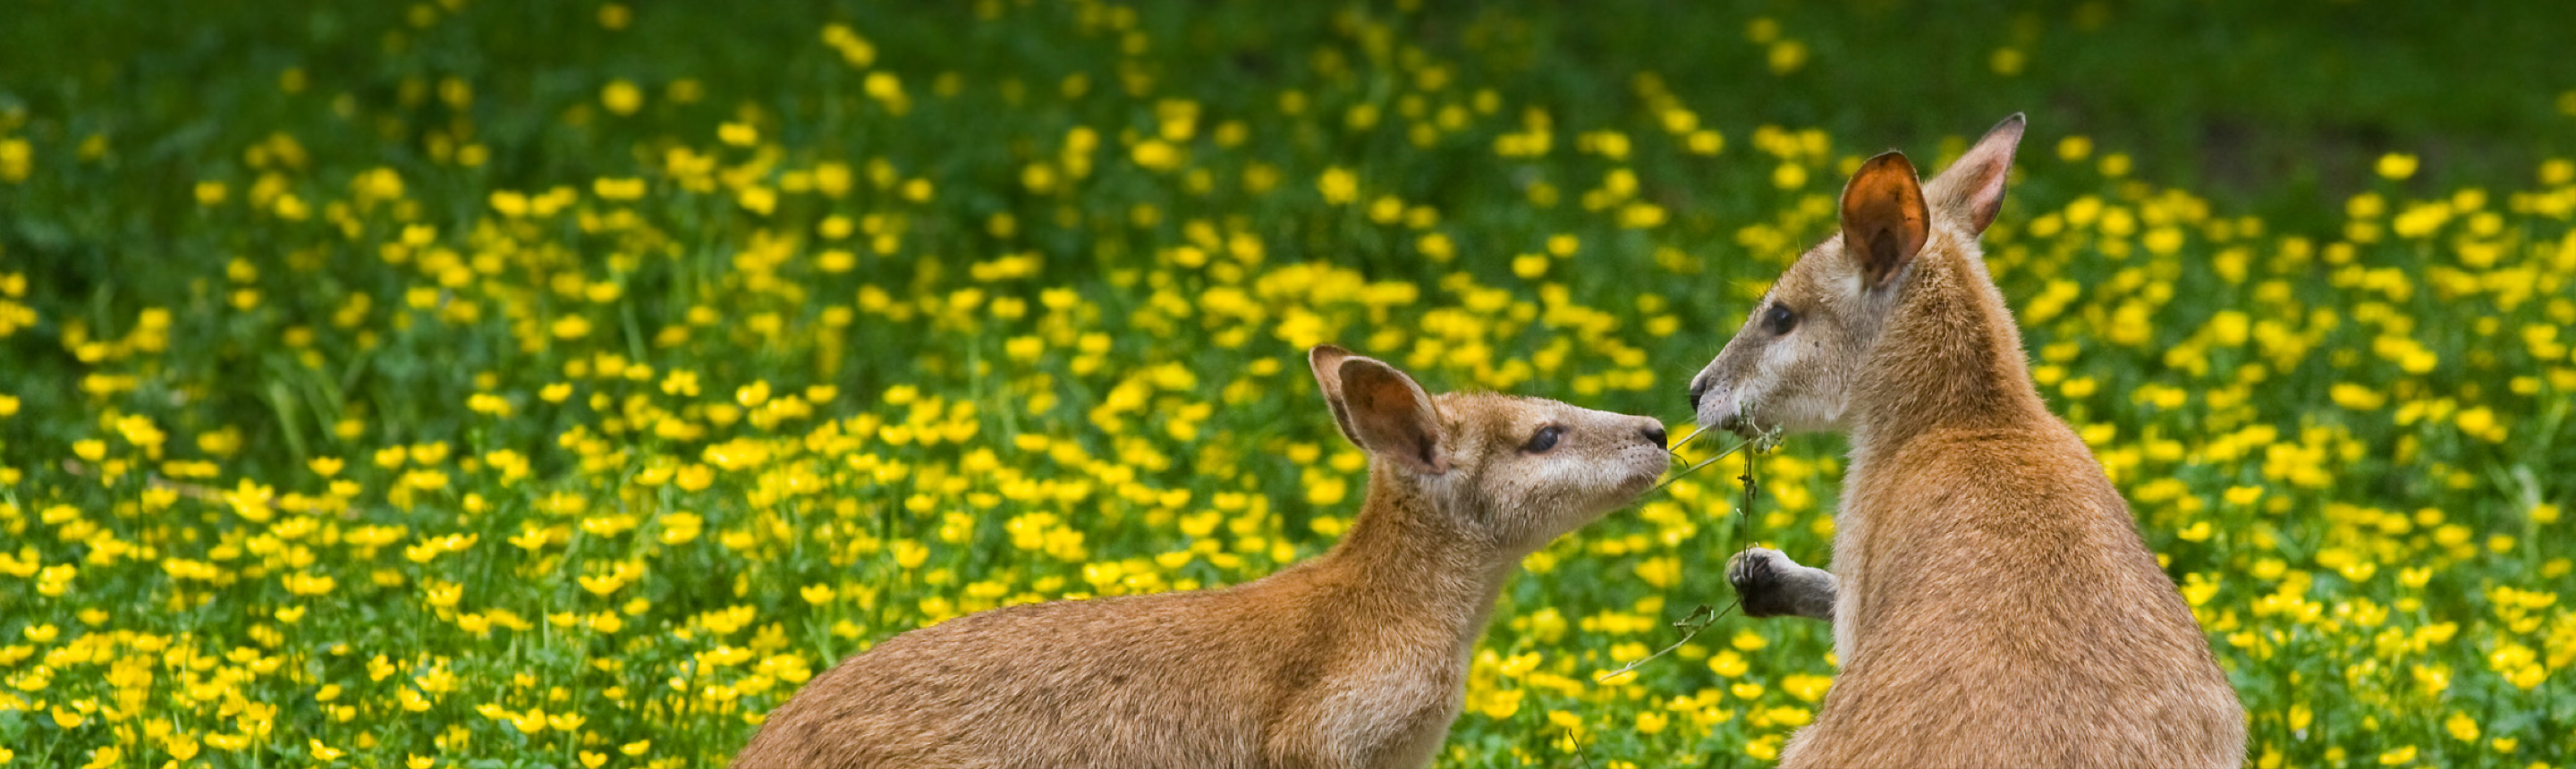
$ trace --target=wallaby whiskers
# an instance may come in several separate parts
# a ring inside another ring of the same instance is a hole
[[[1658,492],[1687,477],[1698,470],[1734,454],[1754,442],[1748,440],[1739,442],[1734,446],[1718,454],[1689,465],[1680,471],[1669,475],[1648,493]]]

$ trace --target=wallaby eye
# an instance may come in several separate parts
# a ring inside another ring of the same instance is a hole
[[[1553,448],[1562,436],[1565,430],[1562,426],[1551,425],[1540,428],[1521,449],[1527,453],[1543,453]]]
[[[1784,305],[1774,301],[1765,312],[1762,321],[1764,328],[1773,335],[1782,335],[1794,328],[1797,318],[1796,314]]]

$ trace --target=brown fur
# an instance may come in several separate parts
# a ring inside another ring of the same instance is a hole
[[[2014,115],[1916,195],[1913,168],[1894,152],[1871,160],[1845,190],[1842,235],[1800,257],[1748,324],[1692,385],[1702,424],[1755,432],[1777,429],[1848,431],[1852,448],[1834,547],[1835,576],[1759,549],[1730,564],[1730,579],[1774,613],[1816,615],[1828,606],[1843,667],[1815,722],[1795,735],[1782,754],[1785,767],[2236,767],[2244,761],[2244,713],[2187,607],[2140,537],[2125,502],[2072,429],[2049,412],[2030,380],[2017,327],[1983,265],[1976,239],[1998,210],[2021,119]],[[1797,323],[1775,334],[1764,319],[1774,301],[1792,310]]]
[[[1469,655],[1504,581],[1524,555],[1641,494],[1668,465],[1661,423],[1531,398],[1481,394],[1425,395],[1410,378],[1383,363],[1326,346],[1310,357],[1338,427],[1372,456],[1367,496],[1348,534],[1328,554],[1259,580],[1226,589],[1035,604],[979,613],[899,635],[817,677],[777,710],[735,761],[735,767],[967,767],[978,768],[1422,767],[1428,764],[1460,709]],[[1553,425],[1563,436],[1546,451],[1527,451],[1532,434]]]

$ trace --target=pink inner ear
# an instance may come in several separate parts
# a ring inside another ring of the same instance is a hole
[[[1965,200],[1958,205],[1963,208],[1973,231],[1982,234],[1998,215],[2005,196],[2010,157],[2007,153],[2000,161],[1961,171],[1972,171],[1977,174],[1965,179]]]
[[[1964,214],[1974,232],[1982,234],[1998,215],[2005,196],[2007,179],[2018,144],[2024,133],[2025,123],[2022,115],[2016,114],[2005,119],[1979,140],[1975,146],[1935,182],[1944,199],[1939,202],[1946,209]]]

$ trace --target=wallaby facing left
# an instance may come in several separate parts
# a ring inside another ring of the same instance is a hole
[[[1997,217],[2024,121],[2016,114],[1995,127],[1947,170],[1925,183],[1902,153],[1887,152],[1862,164],[1841,195],[1840,234],[1804,254],[1781,277],[1738,333],[1692,383],[1691,397],[1701,425],[1751,434],[1836,430],[1850,435],[1850,459],[1832,548],[1837,575],[1797,564],[1776,550],[1750,549],[1729,566],[1748,615],[1797,614],[1830,620],[1843,666],[1813,723],[1797,732],[1781,753],[1782,767],[2238,767],[2245,759],[2245,714],[2186,603],[2143,541],[2127,504],[2075,431],[2051,413],[2034,386],[2017,326],[1986,268],[1977,239]]]
[[[814,679],[775,712],[733,763],[739,769],[1094,767],[1105,769],[1306,767],[1414,769],[1428,765],[1462,705],[1469,657],[1504,582],[1524,556],[1645,492],[1670,463],[1658,420],[1589,410],[1541,399],[1487,394],[1427,394],[1411,378],[1383,362],[1320,345],[1308,357],[1337,425],[1371,457],[1367,498],[1344,538],[1327,554],[1262,579],[1225,589],[1014,606],[975,614],[896,636]]]

